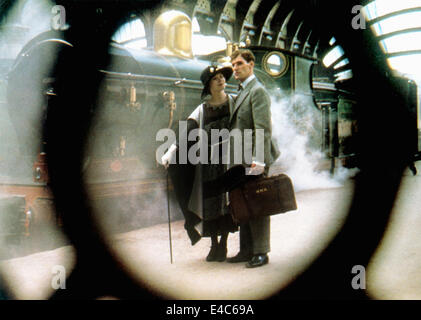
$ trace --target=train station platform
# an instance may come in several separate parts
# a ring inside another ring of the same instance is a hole
[[[183,226],[183,221],[176,221],[171,223],[172,237],[173,263],[170,262],[169,238],[168,224],[161,224],[150,227],[113,235],[108,240],[114,250],[135,276],[135,280],[145,284],[156,293],[170,299],[234,299],[265,299],[282,289],[311,264],[340,229],[346,217],[353,191],[353,180],[348,180],[342,187],[301,191],[296,193],[298,210],[271,217],[271,250],[269,254],[270,264],[254,269],[246,269],[244,263],[234,264],[223,262],[206,262],[205,258],[210,248],[210,238],[203,238],[195,246],[191,245]],[[367,292],[372,299],[421,299],[421,241],[419,241],[421,197],[416,195],[421,189],[421,175],[414,176],[408,169],[403,178],[403,183],[384,238],[368,267],[367,274]],[[41,252],[17,258],[0,261],[1,270],[5,273],[17,299],[46,299],[53,291],[51,284],[53,265],[63,265],[69,273],[74,263],[74,249],[69,245],[52,250]],[[228,257],[237,254],[239,244],[239,233],[230,234],[228,241]],[[421,163],[417,163],[417,167],[421,170]]]

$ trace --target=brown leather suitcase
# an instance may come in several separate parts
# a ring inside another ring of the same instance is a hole
[[[229,193],[231,214],[237,223],[244,223],[252,219],[259,217],[283,213],[297,209],[296,201],[293,186],[290,178],[284,174],[274,176],[257,178],[246,183],[242,186],[233,190]]]

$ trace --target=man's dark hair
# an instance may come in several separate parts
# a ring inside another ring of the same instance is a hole
[[[234,51],[231,56],[231,61],[232,61],[239,56],[240,56],[249,63],[251,61],[255,62],[255,57],[252,51],[248,49],[239,49],[235,51]]]

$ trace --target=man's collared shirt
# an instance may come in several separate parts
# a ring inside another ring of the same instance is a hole
[[[241,88],[244,89],[250,81],[251,82],[255,77],[255,75],[253,74],[251,75],[245,80],[241,83],[240,84]]]

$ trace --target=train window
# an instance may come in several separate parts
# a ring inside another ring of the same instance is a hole
[[[268,72],[271,76],[278,77],[284,74],[286,71],[288,67],[288,61],[285,56],[282,53],[278,52],[269,52],[263,59],[263,66],[266,72]]]
[[[111,38],[118,43],[130,48],[143,48],[147,47],[147,41],[145,35],[145,30],[144,25],[141,20],[142,19],[136,18],[138,19],[133,20],[122,25],[115,33]]]

